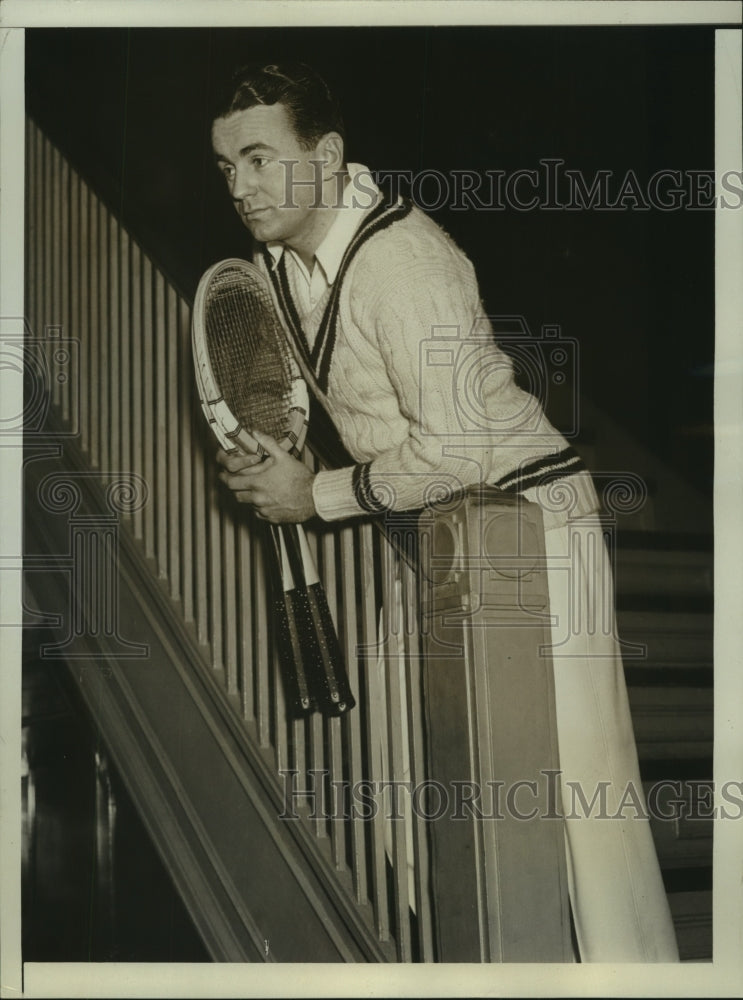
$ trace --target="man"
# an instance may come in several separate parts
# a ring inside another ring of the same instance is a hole
[[[598,502],[591,478],[580,458],[548,421],[536,400],[516,386],[508,357],[497,347],[484,314],[472,265],[444,232],[416,208],[404,202],[385,203],[364,167],[345,163],[342,118],[325,84],[308,67],[268,67],[238,74],[232,94],[213,121],[212,140],[216,160],[241,219],[259,246],[255,260],[268,274],[292,334],[295,353],[306,379],[333,421],[353,462],[314,475],[267,436],[254,433],[270,458],[219,453],[223,482],[261,517],[277,523],[319,517],[327,521],[425,506],[434,495],[486,482],[543,504],[548,558],[556,565],[570,552],[569,532],[590,535]],[[679,956],[648,823],[631,816],[613,821],[579,818],[565,821],[570,891],[581,958],[585,961],[674,961]],[[578,781],[589,791],[610,778],[610,812],[628,785],[641,786],[620,655],[612,634],[560,636],[561,656],[554,661],[559,752],[563,780]],[[443,332],[465,346],[466,365],[421,362],[425,350]],[[587,602],[614,598],[585,560],[573,567],[572,592],[588,593]],[[574,610],[562,572],[549,572],[550,611],[563,626]],[[556,480],[571,502],[561,510],[549,501]]]

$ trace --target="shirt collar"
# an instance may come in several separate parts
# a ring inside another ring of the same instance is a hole
[[[380,193],[367,167],[360,164],[350,163],[346,165],[350,180],[343,189],[342,208],[338,210],[333,224],[315,253],[315,258],[324,272],[328,284],[332,285],[336,278],[344,254],[366,213],[377,204]],[[282,242],[268,242],[266,246],[273,259],[273,269],[277,266],[285,248]]]

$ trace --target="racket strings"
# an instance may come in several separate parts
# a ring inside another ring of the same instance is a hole
[[[245,428],[261,430],[279,440],[286,436],[292,392],[292,370],[288,353],[284,346],[284,335],[279,325],[268,290],[242,272],[227,270],[213,281],[205,307],[206,335],[211,363],[217,383],[229,409]]]

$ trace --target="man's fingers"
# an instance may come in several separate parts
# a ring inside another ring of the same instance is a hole
[[[232,473],[237,473],[245,469],[261,464],[262,460],[260,456],[243,452],[242,451],[233,453],[219,449],[216,456],[218,463]]]
[[[278,443],[273,437],[258,430],[250,430],[251,435],[259,445],[263,447],[270,456],[275,458],[279,458],[288,454]]]
[[[264,489],[259,486],[249,473],[232,474],[227,472],[220,472],[219,478],[234,494],[239,501],[259,506],[267,502],[267,495]]]
[[[251,491],[254,481],[250,478],[248,470],[240,470],[239,472],[233,473],[226,471],[219,472],[218,478],[233,492],[242,491]]]
[[[260,502],[256,493],[252,490],[239,490],[234,492],[234,494],[237,500],[242,503],[247,503],[252,505],[256,508],[260,506]]]

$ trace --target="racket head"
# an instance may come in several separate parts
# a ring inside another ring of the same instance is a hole
[[[202,276],[197,289],[192,317],[192,346],[197,387],[203,411],[212,430],[226,451],[235,451],[239,447],[251,453],[265,453],[249,431],[256,429],[273,436],[283,448],[296,456],[300,452],[306,436],[309,407],[308,391],[289,346],[289,340],[269,282],[254,264],[238,258],[229,258],[212,265]]]

